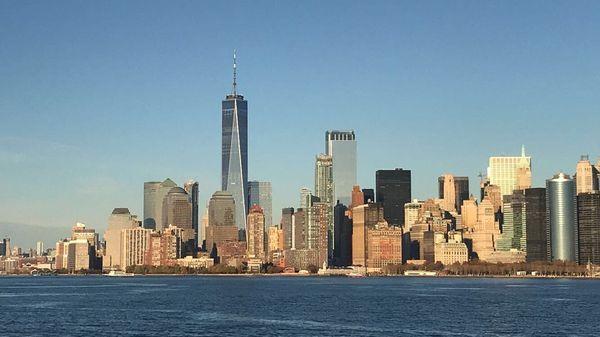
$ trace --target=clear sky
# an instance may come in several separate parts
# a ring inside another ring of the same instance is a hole
[[[189,178],[199,180],[202,203],[220,187],[220,102],[231,89],[231,50],[238,48],[239,90],[249,100],[249,178],[273,182],[274,220],[279,221],[281,207],[298,205],[300,186],[313,187],[314,155],[324,151],[324,132],[328,129],[355,129],[358,142],[359,184],[373,188],[375,170],[402,167],[413,171],[413,198],[433,197],[437,192],[436,178],[445,172],[470,176],[472,193],[478,190],[478,171],[485,171],[489,155],[518,154],[523,143],[533,158],[534,184],[538,186],[559,169],[572,174],[580,154],[589,154],[594,162],[600,153],[600,2],[594,1],[466,1],[338,1],[225,1],[221,2],[149,1],[55,2],[1,1],[0,12],[0,221],[51,226],[71,226],[77,219],[102,230],[113,207],[127,207],[142,216],[143,182],[169,177],[181,184]]]

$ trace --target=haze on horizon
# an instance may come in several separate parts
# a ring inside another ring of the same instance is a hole
[[[300,187],[314,187],[314,156],[324,151],[324,134],[327,129],[355,129],[358,146],[358,180],[362,187],[373,188],[375,170],[400,167],[412,170],[413,198],[435,197],[438,176],[446,172],[470,177],[471,192],[477,195],[479,171],[485,172],[489,155],[519,155],[522,143],[532,157],[534,186],[540,186],[559,169],[571,175],[581,154],[588,154],[594,163],[600,153],[598,137],[600,95],[600,2],[554,2],[551,6],[513,1],[433,3],[385,1],[366,2],[263,2],[207,3],[199,2],[157,3],[108,1],[100,3],[34,3],[26,2],[0,3],[0,117],[0,222],[69,227],[79,220],[103,233],[108,216],[114,207],[127,207],[142,216],[143,182],[171,178],[180,185],[191,178],[200,182],[201,210],[212,193],[220,188],[221,122],[220,102],[231,90],[231,51],[238,50],[238,90],[249,102],[249,179],[273,181],[273,221],[279,221],[281,207],[298,206]]]

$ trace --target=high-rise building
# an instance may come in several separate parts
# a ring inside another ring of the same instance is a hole
[[[166,195],[172,188],[177,186],[172,180],[167,178],[162,182],[144,182],[144,213],[143,226],[150,229],[161,230],[163,226],[162,220],[163,200]]]
[[[333,180],[334,192],[333,203],[339,200],[342,204],[349,205],[351,201],[351,193],[353,188],[356,184],[357,176],[357,151],[356,140],[354,131],[343,131],[331,130],[326,132],[326,155],[332,156],[333,166]]]
[[[247,251],[248,258],[256,258],[264,260],[265,258],[265,217],[262,208],[257,205],[253,205],[250,209],[247,221],[247,229],[246,233]]]
[[[288,208],[282,208],[281,228],[283,232],[283,250],[290,249],[292,248],[293,224],[294,207],[290,207]]]
[[[197,252],[197,230],[193,228],[193,205],[190,201],[192,200],[183,188],[177,187],[173,187],[167,194],[163,200],[163,225],[170,226],[174,226],[182,230],[183,252],[183,256],[194,256]]]
[[[419,215],[424,202],[417,199],[412,200],[414,201],[404,204],[404,213],[405,219],[404,223],[405,231],[406,232],[410,231],[410,227],[416,223],[419,219]]]
[[[310,200],[312,193],[310,189],[306,187],[302,187],[300,191],[300,199],[299,208],[301,208],[305,209],[309,207],[310,201]]]
[[[318,266],[321,266],[329,261],[329,257],[332,253],[331,248],[333,248],[330,242],[330,234],[333,229],[331,224],[332,214],[332,209],[330,203],[320,202],[315,202],[308,210],[307,243],[307,248],[318,251]]]
[[[364,197],[364,204],[371,203],[375,202],[375,193],[374,189],[368,188],[363,188],[362,190]]]
[[[477,221],[477,211],[478,207],[476,199],[473,196],[468,199],[463,201],[461,208],[461,223],[462,229],[467,229],[476,227]]]
[[[143,265],[148,264],[145,258],[149,245],[150,236],[153,230],[139,227],[135,227],[133,228],[125,228],[121,230],[121,247],[119,267],[123,270],[126,270],[128,266]]]
[[[352,265],[367,267],[368,251],[368,238],[367,233],[368,229],[373,228],[379,223],[385,223],[384,214],[384,209],[382,205],[378,203],[370,203],[355,207],[352,211],[353,216],[352,223]]]
[[[248,203],[249,207],[256,205],[260,206],[263,210],[263,212],[265,219],[265,229],[273,225],[272,214],[272,191],[271,182],[250,181],[248,184],[249,188],[248,197],[249,195],[249,201]]]
[[[348,208],[344,205],[338,202],[334,208],[334,240],[333,257],[332,262],[334,266],[347,266],[352,264],[352,220],[347,216]],[[360,204],[356,206],[362,205]]]
[[[351,209],[355,207],[360,205],[365,204],[364,192],[360,189],[360,186],[356,185],[353,188],[351,195],[351,203],[349,204],[349,208]],[[343,203],[338,200],[338,203]],[[343,204],[346,205],[348,204]]]
[[[438,182],[439,198],[442,199],[442,208],[447,211],[460,213],[463,201],[469,199],[469,182],[468,177],[458,177],[451,174],[446,174],[438,178]]]
[[[333,172],[333,164],[332,157],[328,155],[321,154],[316,157],[315,166],[315,196],[319,198],[321,202],[327,203],[333,207],[334,199]]]
[[[36,255],[38,256],[42,256],[44,252],[44,243],[42,241],[38,241],[36,244]]]
[[[0,241],[0,256],[5,256],[6,254],[6,238],[5,238]]]
[[[546,192],[545,188],[532,188],[524,190],[525,198],[525,212],[526,224],[525,228],[526,234],[526,258],[528,262],[539,261],[546,261],[548,257],[547,228],[546,211]]]
[[[198,240],[199,232],[199,211],[198,207],[199,189],[199,183],[193,180],[190,180],[184,184],[184,189],[188,196],[188,200],[192,207],[192,213],[191,217],[192,221],[192,228],[195,234],[194,239],[194,252],[198,251],[199,244]]]
[[[411,171],[398,168],[391,170],[380,170],[376,171],[376,201],[383,205],[385,219],[389,225],[404,225],[404,204],[411,202]]]
[[[502,196],[508,195],[512,194],[513,190],[518,189],[524,190],[531,187],[531,157],[525,155],[525,148],[522,146],[521,156],[509,157],[511,156],[502,156],[490,157],[487,176],[490,184],[499,186]]]
[[[598,182],[599,173],[595,166],[592,165],[589,160],[589,156],[583,155],[580,160],[577,164],[576,169],[575,180],[576,182],[577,194],[584,193],[588,193],[599,190]]]
[[[103,261],[103,268],[108,269],[125,269],[120,267],[122,249],[123,245],[121,231],[124,229],[137,228],[141,226],[141,221],[138,220],[137,216],[131,214],[128,208],[115,208],[108,219],[108,227],[104,234],[105,246]]]
[[[151,232],[147,238],[145,253],[143,257],[144,264],[154,266],[171,266],[176,264],[177,259],[182,258],[182,235],[183,230],[175,226],[168,226],[160,232]],[[139,241],[138,244],[142,245],[144,241]],[[141,257],[136,256],[136,260]]]
[[[522,251],[526,251],[526,226],[527,222],[526,213],[526,201],[524,191],[518,190],[514,190],[512,195],[504,196],[503,217],[503,221],[502,232],[497,242],[497,250],[508,251],[512,249],[516,249]]]
[[[243,96],[237,93],[237,69],[235,53],[234,52],[233,75],[233,89],[231,94],[228,94],[222,102],[222,190],[231,193],[235,201],[236,206],[235,221],[239,229],[245,229],[246,214],[248,209],[247,202],[248,198],[247,194],[248,190],[248,160],[247,156],[248,138],[248,105]]]
[[[308,245],[307,246],[308,227],[308,215],[307,209],[302,208],[298,208],[293,215],[292,228],[292,249],[306,249]]]
[[[592,192],[586,192],[578,194],[577,198],[578,220],[578,237],[579,259],[580,264],[592,263],[597,265],[600,264],[600,194],[597,190]]]
[[[564,261],[578,261],[578,253],[577,212],[576,189],[575,182],[567,175],[561,172],[555,175],[553,178],[546,180],[546,196],[547,200],[546,204],[547,212],[549,255],[549,261],[561,260]]]
[[[217,245],[225,241],[238,241],[238,228],[236,225],[236,203],[231,193],[223,191],[218,191],[214,193],[209,201],[209,208],[208,206],[209,218],[206,236],[206,250],[210,252],[214,245]]]

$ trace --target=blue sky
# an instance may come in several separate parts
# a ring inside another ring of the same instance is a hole
[[[78,219],[102,230],[113,207],[127,207],[142,215],[143,181],[171,178],[180,184],[190,178],[199,180],[203,204],[220,185],[220,102],[231,89],[231,53],[238,49],[239,89],[249,101],[249,178],[273,181],[274,219],[278,221],[281,206],[297,206],[300,187],[313,185],[314,156],[324,150],[324,132],[328,129],[355,129],[358,141],[360,185],[373,188],[375,169],[401,167],[413,170],[413,197],[424,198],[436,195],[436,177],[446,172],[470,176],[472,193],[477,192],[478,171],[485,171],[489,155],[518,154],[522,143],[533,157],[534,184],[539,186],[558,169],[572,173],[580,154],[589,154],[594,161],[600,153],[600,2],[422,1],[293,2],[289,1],[193,2],[102,1],[98,2],[0,2],[0,221],[53,226],[70,226]]]

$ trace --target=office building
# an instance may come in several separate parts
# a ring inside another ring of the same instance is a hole
[[[221,189],[230,193],[235,201],[235,222],[239,229],[245,229],[245,224],[247,211],[248,189],[248,104],[244,97],[237,92],[237,68],[235,54],[234,52],[232,93],[227,95],[222,102],[222,182]]]
[[[577,212],[576,189],[575,182],[567,175],[561,172],[555,175],[553,178],[546,180],[546,204],[547,212],[549,255],[549,260],[552,261],[560,260],[565,261],[578,261],[578,247],[577,242],[578,238],[577,227]]]
[[[419,215],[424,202],[417,199],[412,200],[414,201],[404,204],[404,215],[405,219],[404,222],[404,226],[405,232],[410,231],[410,227],[416,223],[419,219]]]
[[[385,221],[376,224],[371,228],[367,229],[367,253],[365,266],[367,271],[375,271],[380,270],[387,265],[394,264],[398,265],[403,263],[402,247],[403,237],[403,231],[401,227],[393,226],[388,226]]]
[[[121,242],[122,246],[120,256],[121,259],[118,265],[122,270],[126,270],[129,266],[144,265],[146,264],[145,255],[148,249],[149,238],[153,230],[139,227],[132,228],[126,228],[121,230]]]
[[[476,200],[473,196],[468,199],[463,201],[461,208],[461,227],[466,230],[471,229],[475,227],[477,223],[477,213],[478,205]]]
[[[497,242],[497,250],[504,251],[510,251],[512,248],[520,251],[526,251],[526,227],[527,223],[526,212],[526,201],[524,191],[518,190],[514,190],[512,195],[504,196],[503,217],[503,221],[502,232]]]
[[[251,207],[257,205],[262,208],[265,220],[265,230],[269,227],[273,225],[272,206],[272,189],[271,182],[250,181],[248,184],[249,188],[248,195],[249,199],[248,206]]]
[[[247,254],[248,258],[256,258],[265,261],[265,217],[262,208],[257,205],[253,205],[250,209],[248,216],[247,223],[246,239],[247,245]]]
[[[104,234],[105,245],[103,261],[103,269],[118,269],[125,270],[120,266],[122,249],[123,245],[121,231],[124,229],[129,229],[141,227],[142,223],[138,220],[137,216],[131,214],[128,208],[115,208],[112,212],[108,219],[108,227]]]
[[[197,252],[197,231],[193,227],[193,205],[190,201],[192,200],[183,188],[177,187],[173,187],[167,194],[163,200],[163,224],[167,226],[174,226],[182,230],[183,249],[183,256],[194,256]]]
[[[163,226],[162,220],[163,218],[162,214],[163,208],[163,200],[166,195],[172,188],[177,186],[172,180],[167,178],[162,182],[144,182],[144,217],[143,224],[144,228],[159,230],[161,230]]]
[[[300,189],[300,199],[299,208],[301,208],[305,209],[309,207],[309,205],[312,193],[310,189],[306,187],[304,187]]]
[[[531,157],[526,155],[524,145],[521,151],[521,156],[502,156],[490,157],[487,175],[490,184],[499,186],[502,197],[503,196],[512,194],[513,190],[518,189],[523,190],[531,187]]]
[[[578,194],[577,198],[578,222],[578,237],[579,263],[584,264],[591,263],[596,265],[600,264],[600,194],[597,190],[592,192],[585,192]]]
[[[190,180],[184,184],[184,189],[188,196],[188,201],[192,207],[192,213],[191,217],[192,221],[192,227],[194,234],[193,243],[189,243],[194,246],[194,255],[198,250],[199,245],[200,247],[198,236],[199,238],[199,209],[198,205],[199,191],[199,183],[193,180]]]
[[[598,171],[595,166],[592,165],[589,160],[589,156],[583,155],[580,160],[577,164],[575,177],[577,192],[578,195],[582,193],[589,193],[594,191],[598,191],[599,188],[598,183],[599,183],[598,178],[599,176]]]
[[[376,201],[383,205],[385,219],[389,225],[395,225],[400,226],[404,225],[404,204],[411,202],[411,171],[398,168],[394,170],[380,170],[376,171]]]
[[[331,130],[326,132],[326,155],[331,156],[333,167],[333,180],[334,192],[333,203],[339,200],[342,204],[349,205],[351,201],[351,192],[357,181],[357,148],[355,135],[354,131],[343,131]]]
[[[443,209],[449,212],[456,212],[460,213],[463,201],[469,199],[469,182],[468,177],[458,177],[451,174],[446,174],[438,178],[438,190],[439,198],[442,200],[441,205]]]
[[[526,244],[525,246],[527,262],[542,261],[546,261],[548,257],[547,226],[546,213],[546,192],[545,188],[532,188],[524,190],[525,198],[525,214],[526,223],[525,230]]]
[[[344,205],[338,202],[334,208],[334,234],[333,255],[332,264],[335,266],[348,266],[352,264],[352,220],[347,216],[348,212],[348,208]]]
[[[379,223],[384,223],[384,209],[382,205],[378,203],[371,203],[355,207],[352,211],[353,216],[352,223],[352,265],[367,267],[368,251],[368,237],[367,233],[368,229],[373,228]]]
[[[152,232],[147,236],[140,236],[148,241],[145,242],[146,247],[143,256],[136,255],[136,260],[141,261],[143,260],[145,264],[153,266],[172,266],[176,264],[178,259],[182,257],[184,242],[182,239],[183,230],[175,226],[170,226],[165,228],[160,232]],[[138,243],[140,247],[145,243],[141,241]]]
[[[206,248],[209,253],[214,246],[225,241],[238,241],[238,228],[236,225],[236,203],[231,193],[222,191],[218,191],[214,193],[209,201],[209,208],[208,206],[209,218],[206,236]]]
[[[292,248],[292,244],[293,228],[294,210],[293,206],[288,208],[283,208],[282,211],[281,225],[281,229],[283,233],[283,250]]]
[[[321,154],[316,157],[315,166],[315,196],[319,198],[320,202],[328,203],[333,208],[334,198],[333,173],[333,161],[331,156]]]
[[[307,210],[300,208],[293,214],[292,227],[292,249],[305,249],[309,246],[307,244],[308,228],[308,217]]]
[[[374,189],[368,188],[363,188],[362,190],[364,198],[364,204],[371,203],[375,202],[375,193]]]
[[[329,257],[332,254],[330,242],[330,231],[332,215],[332,209],[330,203],[320,202],[316,202],[308,209],[307,244],[307,248],[318,251],[318,266],[323,266],[323,264],[328,265]]]

